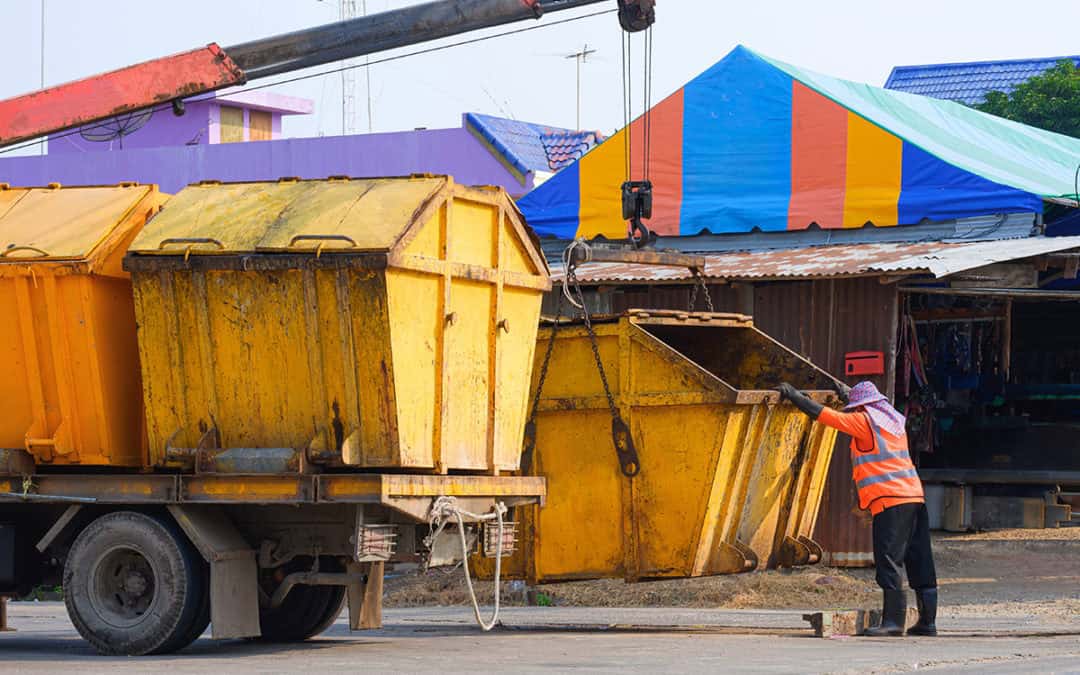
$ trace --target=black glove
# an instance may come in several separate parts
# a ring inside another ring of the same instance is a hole
[[[835,390],[842,402],[846,404],[849,400],[849,394],[851,387],[837,380]]]
[[[816,420],[825,406],[812,400],[803,394],[794,387],[788,383],[783,383],[777,388],[780,394],[782,399],[790,400],[795,407],[815,420]]]

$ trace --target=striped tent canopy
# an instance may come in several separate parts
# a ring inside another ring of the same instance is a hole
[[[1074,179],[1080,160],[1080,140],[1000,119],[954,103],[827,77],[764,57],[740,46],[713,67],[652,108],[649,174],[654,186],[654,211],[648,227],[665,236],[807,229],[813,226],[829,229],[903,225],[981,215],[1041,211],[1043,199],[1074,199]],[[629,144],[633,178],[641,178],[645,162],[641,149],[645,124],[642,117],[518,201],[519,206],[540,236],[624,238],[627,226],[621,218],[621,185],[626,178],[626,153]]]

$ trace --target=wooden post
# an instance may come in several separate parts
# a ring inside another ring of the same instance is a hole
[[[382,628],[382,603],[385,562],[374,562],[370,564],[360,616],[360,628],[366,630]]]
[[[0,596],[0,632],[14,632],[15,629],[8,627],[7,608],[8,597],[6,597]]]

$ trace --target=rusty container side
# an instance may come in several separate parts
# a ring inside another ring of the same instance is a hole
[[[185,188],[134,244],[124,263],[133,272],[143,365],[151,458],[155,466],[185,466],[201,454],[232,448],[295,449],[298,458],[328,466],[492,473],[517,470],[542,291],[549,287],[546,266],[515,207],[501,190],[462,187],[445,177],[419,176],[410,178],[202,184]],[[282,468],[297,471],[299,459]]]
[[[26,450],[38,464],[136,467],[145,464],[146,447],[141,404],[141,387],[130,277],[120,268],[124,250],[165,199],[154,186],[125,185],[67,188],[55,185],[44,188],[14,189],[0,184],[0,311],[6,319],[0,323],[0,353],[6,357],[5,377],[0,378],[0,397],[6,408],[0,418],[0,448]]]
[[[612,444],[611,417],[585,328],[576,325],[559,329],[537,419],[537,447],[532,471],[547,478],[549,499],[543,509],[524,509],[522,521],[523,547],[504,569],[537,582],[597,578],[649,579],[702,576],[816,562],[821,551],[810,538],[836,433],[812,422],[770,390],[773,378],[790,381],[821,401],[833,401],[832,378],[755,329],[747,316],[634,311],[615,321],[596,324],[598,349],[618,410],[631,429],[640,459],[641,472],[631,479],[622,474]],[[537,353],[542,358],[551,329],[541,331]]]

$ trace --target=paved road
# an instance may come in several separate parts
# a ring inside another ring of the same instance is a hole
[[[808,638],[798,612],[653,609],[513,608],[503,612],[505,627],[484,635],[471,624],[471,613],[464,608],[388,609],[384,630],[351,635],[340,621],[320,639],[300,645],[270,646],[237,641],[215,642],[204,637],[179,655],[141,659],[99,657],[81,640],[67,620],[62,603],[21,603],[10,605],[11,623],[19,632],[0,635],[0,663],[5,672],[50,672],[107,673],[167,671],[171,673],[202,672],[427,672],[559,672],[575,668],[596,672],[697,672],[729,670],[765,673],[807,672],[854,673],[922,671],[1000,673],[1080,672],[1080,617],[1075,624],[1048,624],[1034,617],[955,619],[946,623],[949,635],[935,639]]]

